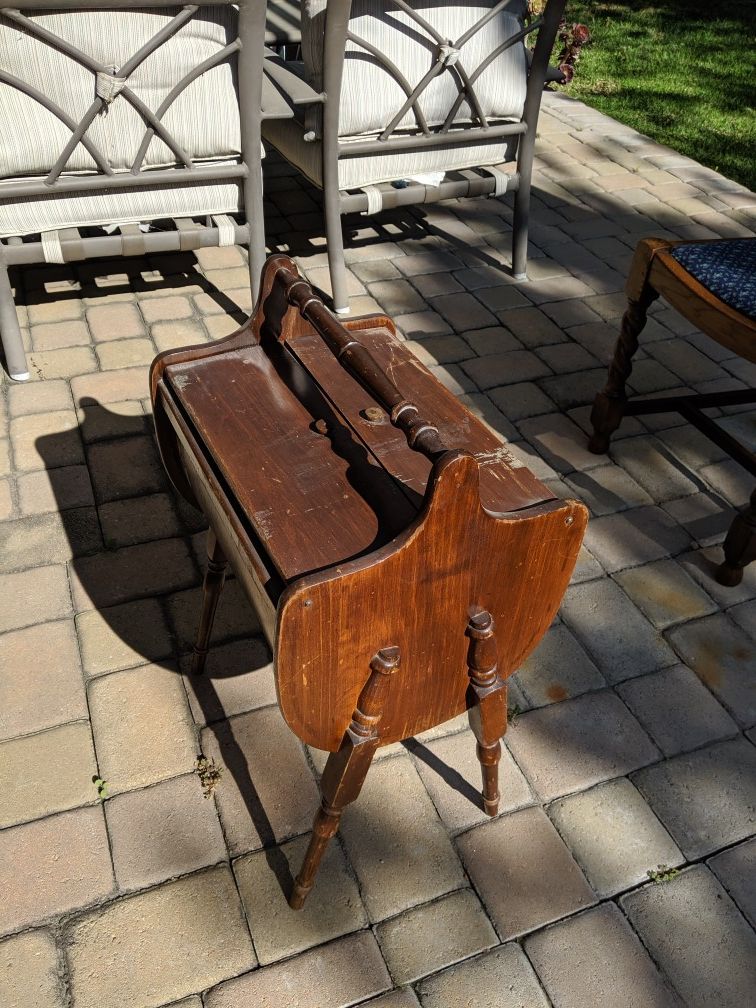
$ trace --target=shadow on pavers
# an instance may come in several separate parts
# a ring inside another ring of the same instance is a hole
[[[175,673],[188,669],[188,648],[180,627],[182,608],[191,609],[195,625],[199,616],[201,573],[195,553],[203,548],[203,518],[187,506],[175,507],[175,497],[162,470],[153,435],[151,417],[144,415],[121,416],[90,397],[79,402],[79,428],[39,437],[35,446],[46,464],[72,557],[69,563],[75,613],[95,608],[110,630],[134,654],[125,669],[144,660]],[[271,658],[266,644],[256,637],[250,641],[249,660],[234,669],[210,658],[205,676],[185,680],[217,741],[224,763],[235,780],[266,854],[269,865],[287,897],[294,883],[289,866],[251,776],[243,750],[237,742],[215,684],[218,680],[264,668]],[[82,506],[82,497],[71,497],[71,488],[55,475],[64,472],[76,444],[82,446],[96,505]],[[145,498],[165,493],[171,496],[173,529],[138,527]],[[249,604],[233,587],[221,596],[218,624],[224,623],[224,594],[228,609]],[[114,543],[111,528],[113,506],[117,509],[121,527],[137,526]],[[111,669],[87,669],[83,653],[84,677],[106,673]]]

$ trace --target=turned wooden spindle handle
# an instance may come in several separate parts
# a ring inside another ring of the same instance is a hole
[[[386,374],[369,351],[338,321],[299,273],[293,261],[289,260],[277,269],[274,281],[283,287],[286,299],[316,330],[341,365],[364,386],[367,390],[386,410],[393,425],[404,432],[409,446],[434,461],[448,450],[434,425],[420,416],[417,406],[406,399],[394,383]]]

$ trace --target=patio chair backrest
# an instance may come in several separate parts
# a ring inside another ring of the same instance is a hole
[[[26,128],[4,131],[7,140],[0,146],[0,178],[46,174],[54,167],[72,132],[58,116],[34,97],[40,93],[78,125],[98,95],[108,88],[114,99],[94,117],[85,134],[112,170],[130,170],[135,162],[146,131],[146,121],[131,101],[118,96],[119,78],[129,61],[173,22],[180,8],[169,9],[93,10],[28,10],[22,22],[0,18],[0,67],[7,77],[0,79],[0,123],[24,123]],[[183,89],[161,118],[167,134],[193,160],[240,154],[239,114],[231,56],[221,54],[238,36],[238,15],[230,5],[200,8],[128,74],[127,88],[154,113],[180,81],[206,61],[221,59]],[[153,136],[142,161],[144,167],[170,167],[182,161],[160,136]],[[79,142],[69,154],[64,172],[92,171],[98,167],[91,153]],[[96,71],[91,61],[110,68],[111,76]],[[26,91],[8,81],[10,76],[27,87]],[[64,51],[56,40],[75,50]]]
[[[442,127],[446,124],[485,120],[520,119],[525,99],[528,67],[522,32],[526,11],[526,0],[460,2],[454,0],[353,0],[346,27],[338,132],[343,137],[407,130]],[[302,51],[306,70],[316,91],[324,89],[325,33],[340,29],[337,9],[344,0],[304,0],[302,7]]]

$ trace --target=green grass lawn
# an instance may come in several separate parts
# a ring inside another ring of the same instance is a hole
[[[669,0],[659,3],[628,0],[621,2],[570,0],[567,6],[567,22],[584,22],[592,33],[593,43],[583,48],[577,74],[567,93],[662,143],[756,190],[756,0]]]

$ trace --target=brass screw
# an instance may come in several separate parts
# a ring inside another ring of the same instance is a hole
[[[375,424],[381,423],[384,418],[384,411],[378,407],[369,407],[361,411],[361,415],[367,422]]]

